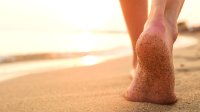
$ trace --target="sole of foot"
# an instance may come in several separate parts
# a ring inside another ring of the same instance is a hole
[[[125,94],[125,98],[130,101],[139,102],[146,102],[160,104],[174,104],[177,100],[174,91],[174,84],[175,80],[174,75],[174,71],[172,55],[172,46],[174,45],[168,46],[171,45],[167,43],[166,36],[167,36],[166,31],[164,26],[160,28],[161,25],[157,25],[155,26],[149,27],[149,31],[148,29],[142,33],[137,42],[136,47],[136,51],[138,58],[138,63],[136,69],[134,78],[127,91]]]

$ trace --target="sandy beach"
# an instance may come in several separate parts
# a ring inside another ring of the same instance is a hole
[[[138,103],[126,101],[123,97],[123,94],[129,84],[131,80],[130,76],[131,64],[131,57],[126,57],[105,62],[94,66],[84,67],[80,67],[58,70],[28,75],[20,77],[6,81],[0,83],[0,112],[199,112],[200,110],[200,58],[200,44],[196,44],[196,45],[185,48],[180,49],[176,49],[174,52],[175,74],[176,78],[176,93],[178,98],[178,102],[174,105],[166,106],[168,105],[161,105],[146,103]],[[200,32],[195,34],[191,34],[197,36],[200,41]]]
[[[191,33],[183,33],[179,38],[174,46],[174,56],[175,76],[176,80],[175,85],[175,89],[178,101],[175,105],[162,105],[147,103],[131,102],[124,99],[123,95],[131,81],[132,58],[130,55],[132,50],[129,36],[126,27],[119,1],[109,0],[57,0],[36,0],[32,1],[20,0],[1,0],[0,3],[0,92],[0,112],[200,112],[200,33],[194,31],[200,31],[200,22],[199,5],[200,1],[196,0],[185,0],[185,4],[178,20],[182,25],[181,32],[193,32]]]

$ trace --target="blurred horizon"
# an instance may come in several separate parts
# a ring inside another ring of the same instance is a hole
[[[126,31],[126,27],[119,1],[117,0],[113,1],[113,0],[70,0],[33,0],[35,1],[27,0],[5,0],[0,0],[0,42],[1,46],[0,51],[1,58],[2,56],[19,55],[52,52],[89,52],[105,50],[127,46],[131,47],[131,46],[128,34]],[[190,2],[186,1],[181,14],[179,21],[186,21],[188,26],[192,26],[199,25],[200,15],[198,15],[198,4],[200,1],[191,0]]]

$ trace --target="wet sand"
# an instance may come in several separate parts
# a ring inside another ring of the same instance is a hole
[[[131,69],[131,57],[126,57],[110,61],[93,66],[72,68],[60,70],[56,70],[52,72],[48,72],[33,74],[21,77],[3,82],[0,83],[0,112],[199,112],[200,108],[200,48],[200,44],[196,44],[196,45],[185,48],[179,49],[174,50],[175,75],[176,79],[176,91],[178,99],[178,102],[174,105],[169,106],[165,105],[159,105],[147,103],[138,103],[126,101],[123,97],[123,92],[125,91],[131,80],[129,73]],[[200,33],[196,33],[198,34],[193,34],[200,40]]]

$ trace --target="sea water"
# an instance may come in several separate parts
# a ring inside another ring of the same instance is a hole
[[[90,66],[104,62],[110,60],[132,55],[132,49],[130,39],[127,32],[94,32],[90,31],[72,32],[44,32],[22,31],[0,31],[0,43],[1,47],[0,48],[0,56],[2,59],[11,57],[14,55],[38,54],[43,53],[79,53],[84,52],[85,54],[84,56],[72,57],[64,59],[42,60],[36,61],[16,62],[17,63],[0,64],[0,81],[4,81],[13,78],[25,75],[32,74],[45,71],[75,67],[86,66]],[[174,46],[176,48],[178,48],[190,46],[198,42],[193,38],[183,36],[177,40]]]

